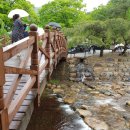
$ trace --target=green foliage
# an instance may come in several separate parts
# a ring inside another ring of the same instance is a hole
[[[60,81],[58,80],[52,79],[54,80],[50,80],[49,83],[53,84],[58,85]]]
[[[130,0],[110,0],[108,4],[105,6],[101,5],[103,6],[100,6],[89,14],[89,18],[91,18],[91,20],[106,20],[114,18],[117,18],[130,19],[130,12],[129,14],[130,10]]]
[[[130,43],[130,37],[129,39],[130,33],[130,0],[110,0],[108,4],[106,6],[102,5],[97,8],[93,11],[89,13],[87,13],[86,17],[87,21],[83,20],[82,20],[75,25],[71,28],[63,29],[68,38],[69,46],[74,46],[78,44],[86,43],[88,45],[97,44],[100,46],[104,45],[108,47],[109,46],[114,43],[122,43],[120,42],[126,43]]]
[[[40,22],[41,25],[44,26],[50,22],[56,22],[61,24],[63,28],[64,27],[71,27],[80,20],[83,19],[85,19],[86,15],[86,13],[80,10],[86,5],[84,5],[82,4],[82,0],[55,0],[51,2],[50,2],[47,4],[42,6],[42,7],[39,12]]]
[[[28,12],[30,16],[29,15],[29,20],[28,18],[24,18],[23,21],[27,23],[38,23],[39,21],[38,17],[34,10],[34,6],[29,2],[25,0],[0,0],[0,17],[5,24],[5,28],[7,31],[11,30],[13,25],[13,21],[12,20],[8,18],[8,13],[12,10],[16,8],[23,9]]]
[[[113,18],[115,19],[111,19],[107,21],[108,31],[107,29],[108,37],[113,43],[120,42],[124,42],[129,41],[130,31],[129,29],[130,25],[129,21],[121,18],[115,18],[117,19]]]
[[[15,1],[12,6],[12,10],[13,9],[17,8],[22,9],[28,12],[29,14],[29,18],[25,18],[23,19],[25,23],[26,22],[30,24],[33,23],[38,24],[39,20],[38,16],[34,10],[34,6],[29,2],[25,0],[13,0]]]
[[[41,39],[39,42],[38,40],[38,45],[41,47],[43,43],[43,41]]]
[[[1,18],[0,21],[0,48],[2,45],[4,40],[4,43],[5,41],[7,45],[9,42],[9,36],[7,32],[4,27],[5,26],[3,21],[2,20]],[[6,39],[5,40],[5,38],[6,38]]]
[[[2,20],[1,18],[0,20],[0,37],[4,35],[7,35],[7,33],[5,29],[4,30],[4,26],[5,26],[3,21]]]

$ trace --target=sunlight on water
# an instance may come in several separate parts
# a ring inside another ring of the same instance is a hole
[[[57,101],[59,102],[63,102],[63,99],[62,98],[58,98]]]
[[[82,119],[77,119],[79,120],[75,120],[76,125],[77,124],[79,124],[84,128],[79,129],[82,130],[92,130],[89,126],[88,127]]]
[[[60,107],[64,109],[64,111],[68,114],[74,114],[74,112],[70,107],[69,105],[60,105]]]

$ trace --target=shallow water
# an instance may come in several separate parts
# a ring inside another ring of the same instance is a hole
[[[63,103],[61,98],[57,99],[55,95],[46,95],[48,96],[43,96],[41,100],[41,105],[38,109],[37,111],[34,111],[30,122],[28,126],[27,130],[91,130],[84,122],[81,117],[72,110],[69,105]]]

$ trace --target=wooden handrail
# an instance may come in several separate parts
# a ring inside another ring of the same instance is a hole
[[[0,130],[9,130],[9,125],[16,114],[25,98],[28,94],[29,92],[32,88],[37,90],[37,94],[35,98],[35,102],[34,106],[35,108],[39,106],[40,104],[40,74],[46,70],[47,75],[48,76],[44,78],[45,83],[47,78],[49,80],[53,70],[53,68],[55,68],[61,57],[64,53],[66,57],[66,41],[64,35],[60,32],[54,28],[51,33],[49,26],[45,26],[45,33],[39,36],[37,32],[37,27],[33,25],[30,28],[30,30],[29,37],[23,39],[17,42],[2,48],[0,48],[0,100]],[[20,63],[18,67],[6,66],[5,67],[4,62],[8,60],[25,49],[26,49],[27,53],[27,55],[23,58],[25,59],[20,59]],[[3,87],[5,83],[5,74],[15,74],[15,77],[11,86],[8,92],[4,97],[3,91]],[[21,91],[22,92],[19,92],[17,96],[15,95],[18,85],[19,84],[21,80],[23,75],[27,74],[30,77],[26,82]],[[42,82],[42,86],[43,88],[46,84]],[[38,45],[39,40],[42,44]],[[13,100],[14,95],[17,97]],[[27,66],[29,61],[30,69],[29,66]]]
[[[39,73],[35,70],[29,70],[21,68],[11,67],[5,66],[5,73],[10,74],[26,74],[33,75],[37,75]]]
[[[30,46],[34,43],[34,37],[32,37],[28,39],[24,39],[20,41],[22,42],[19,41],[14,45],[11,46],[10,44],[9,48],[7,45],[4,49],[3,47],[3,57],[4,61],[6,61],[12,57],[20,52]]]

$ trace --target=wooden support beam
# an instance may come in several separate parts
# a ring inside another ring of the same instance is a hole
[[[4,87],[3,86],[5,82],[5,78],[4,65],[3,54],[3,50],[4,49],[0,48],[0,87]],[[0,96],[1,98],[1,94]],[[3,96],[3,95],[2,94],[2,96]]]
[[[46,50],[41,47],[39,47],[39,50],[44,54],[46,58],[50,59],[50,57],[46,51]]]
[[[5,76],[4,65],[3,54],[3,50],[1,46],[0,48],[0,110],[4,109],[4,105],[3,94],[3,86],[5,83]]]
[[[23,68],[19,68],[11,67],[6,66],[5,69],[5,73],[10,74],[26,74],[33,75],[37,75],[39,73],[35,70],[28,70]]]
[[[1,46],[0,49],[0,130],[8,130],[9,129],[9,125],[8,114],[6,107],[5,109],[4,101],[3,90],[3,86],[5,82],[5,76],[4,65],[3,54],[3,50]]]
[[[50,42],[52,48],[55,53],[55,48],[53,44],[56,43],[54,41],[52,42]]]
[[[47,43],[45,49],[47,53],[49,56],[48,63],[46,67],[46,68],[48,71],[47,80],[50,80],[50,74],[49,70],[50,66],[50,33],[49,26],[46,26],[45,29],[45,33],[46,33],[48,37],[47,38]]]
[[[37,93],[38,92],[34,102],[34,107],[36,108],[40,106],[40,85],[39,74],[38,76],[39,72],[39,67],[38,52],[39,51],[38,44],[38,39],[37,26],[33,24],[30,26],[30,30],[29,35],[34,37],[35,39],[34,43],[33,44],[33,48],[31,58],[31,64],[30,69],[37,71],[36,81],[33,87],[33,88],[37,89]]]
[[[8,112],[7,108],[4,108],[4,109],[0,111],[0,130],[9,130],[9,125]]]

